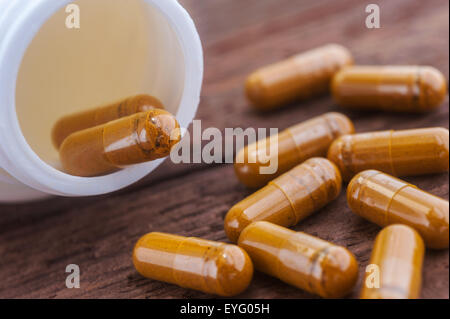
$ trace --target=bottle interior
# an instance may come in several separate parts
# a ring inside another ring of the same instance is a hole
[[[184,57],[176,36],[162,14],[144,0],[80,0],[71,2],[80,7],[80,29],[66,27],[66,19],[69,15],[63,7],[50,18],[40,29],[26,51],[19,72],[16,85],[16,111],[23,135],[32,149],[42,160],[60,170],[59,155],[51,141],[51,131],[55,122],[62,116],[103,105],[137,94],[149,94],[158,97],[170,112],[177,113],[184,87]]]

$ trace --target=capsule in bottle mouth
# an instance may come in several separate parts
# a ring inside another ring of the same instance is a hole
[[[60,158],[65,171],[70,174],[84,177],[97,176],[110,173],[127,166],[151,161],[168,156],[173,146],[179,142],[181,138],[180,127],[175,117],[167,111],[160,109],[153,109],[149,111],[137,113],[105,124],[73,133],[63,143],[60,150]]]
[[[67,115],[59,119],[54,125],[52,131],[52,141],[56,149],[59,149],[64,140],[70,135],[78,131],[107,123],[136,113],[149,111],[155,108],[164,109],[163,103],[155,97],[145,94],[142,94],[130,97],[111,104],[106,105]]]

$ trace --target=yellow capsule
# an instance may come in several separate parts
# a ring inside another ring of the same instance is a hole
[[[392,224],[405,224],[417,230],[425,241],[428,247],[438,249],[448,248],[449,244],[449,202],[424,191],[419,189],[415,186],[383,173],[375,170],[367,170],[355,176],[350,183],[347,190],[347,198],[349,206],[353,212],[382,227]]]
[[[67,137],[60,148],[60,160],[66,172],[73,175],[87,177],[100,175],[113,172],[125,166],[149,161],[168,156],[172,148],[180,139],[179,124],[173,115],[164,110],[156,109],[146,112],[142,112],[91,128],[76,132]]]
[[[262,68],[256,71],[249,76],[246,83],[246,94],[251,103],[257,108],[261,110],[268,110],[277,108],[292,101],[305,99],[328,92],[331,80],[335,73],[345,66],[353,65],[353,58],[350,52],[342,46],[335,44],[331,44],[299,54],[288,59]]]
[[[377,236],[368,267],[366,269],[366,275],[361,293],[361,299],[416,299],[420,297],[423,257],[424,259],[424,247],[423,240],[415,230],[405,225],[392,225],[383,229]]]
[[[248,253],[254,264],[255,269],[274,277],[296,287],[325,298],[339,298],[348,294],[356,284],[358,276],[358,264],[352,253],[345,248],[301,232],[296,232],[268,222],[260,221],[251,224],[243,230],[239,238],[238,245]]]
[[[295,225],[339,196],[342,184],[340,173],[333,163],[323,158],[312,158],[297,166],[291,170],[272,181],[266,186],[243,200],[231,208],[228,212],[225,218],[225,230],[228,237],[232,242],[236,242],[242,230],[251,223],[256,221],[263,220],[287,227]]]
[[[234,296],[244,291],[251,281],[253,274],[253,266],[252,262],[244,250],[235,245],[228,244],[196,238],[153,232],[141,237],[136,244],[133,253],[133,262],[136,269],[143,276],[152,279],[174,284],[184,288],[188,288],[222,296]]]
[[[147,95],[137,95],[112,104],[69,115],[61,118],[55,124],[52,131],[52,140],[55,147],[59,149],[65,138],[75,132],[103,124],[124,117],[141,112],[145,112],[155,108],[164,109],[163,104],[155,97]]]
[[[443,128],[427,128],[423,129],[416,129],[396,131],[384,131],[342,136],[333,142],[328,152],[328,159],[335,163],[340,170],[344,181],[349,181],[355,174],[368,169],[376,169],[395,176],[410,176],[446,172],[449,170],[449,133],[447,129]]]
[[[259,188],[265,185],[271,180],[306,160],[313,157],[322,156],[326,156],[329,147],[334,139],[342,135],[354,133],[354,127],[352,122],[345,115],[338,113],[328,113],[293,126],[274,136],[249,145],[243,149],[237,154],[234,165],[236,175],[241,182],[248,187],[253,188]],[[277,166],[276,172],[270,174],[262,170],[269,165],[273,165],[275,161]]]
[[[360,109],[360,110],[369,109],[402,112],[421,112],[430,111],[440,106],[446,97],[447,87],[445,78],[442,73],[433,67],[421,66],[356,66],[343,69],[334,76],[332,83],[332,91],[334,98],[338,104],[344,107]]]

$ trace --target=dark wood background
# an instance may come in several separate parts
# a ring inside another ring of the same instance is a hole
[[[114,194],[90,198],[53,198],[42,202],[17,205],[0,205],[0,298],[208,298],[212,296],[143,278],[133,268],[131,257],[132,246],[140,236],[152,230],[226,241],[223,225],[224,216],[232,205],[250,194],[235,178],[232,165],[209,165],[203,164],[175,165],[167,161],[157,171],[136,185]],[[365,1],[351,0],[330,1],[326,0],[303,1],[297,0],[182,0],[182,4],[190,11],[199,29],[205,52],[205,77],[201,103],[197,116],[205,127],[277,127],[281,129],[329,111],[341,111],[328,96],[288,107],[270,114],[260,114],[250,109],[243,95],[243,84],[247,74],[258,67],[287,57],[296,53],[331,42],[340,43],[350,48],[359,64],[420,64],[436,66],[449,78],[449,3],[445,0],[410,0],[380,1],[382,29],[365,29]],[[350,212],[347,206],[344,191],[338,199],[294,228],[347,247],[356,255],[360,265],[360,280],[350,297],[358,297],[364,270],[370,256],[373,240],[380,229]],[[431,114],[421,115],[346,112],[354,121],[358,132],[388,129],[401,129],[438,126],[448,127],[448,97],[443,107]],[[445,251],[427,251],[423,272],[422,298],[449,298],[449,253]],[[249,289],[238,297],[249,298],[315,298],[307,293],[284,284],[273,278],[256,273]],[[448,174],[406,179],[422,188],[448,200]],[[81,267],[81,289],[65,288],[65,266],[74,263]]]

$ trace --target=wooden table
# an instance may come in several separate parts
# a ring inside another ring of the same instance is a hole
[[[152,230],[226,241],[223,225],[224,216],[230,207],[250,193],[236,179],[232,165],[183,164],[175,165],[166,161],[160,169],[136,185],[118,193],[92,198],[53,198],[42,202],[17,205],[0,205],[0,297],[29,298],[207,298],[211,296],[143,278],[133,268],[131,257],[132,246],[140,236]],[[247,74],[256,68],[308,49],[332,42],[340,43],[350,48],[359,64],[421,64],[435,66],[449,77],[449,3],[444,0],[415,0],[377,1],[381,8],[381,29],[365,29],[365,2],[354,0],[327,1],[273,0],[182,0],[183,5],[189,10],[197,24],[205,50],[205,80],[197,119],[201,119],[203,128],[216,127],[222,130],[227,127],[277,127],[281,129],[329,111],[341,111],[328,96],[291,106],[270,114],[260,114],[249,108],[243,94],[243,84]],[[356,255],[360,265],[360,280],[350,297],[357,298],[378,227],[350,212],[343,192],[338,199],[294,228],[347,247]],[[440,126],[448,128],[448,98],[444,106],[435,112],[425,115],[344,112],[354,120],[358,132],[377,130]],[[449,252],[445,251],[426,251],[422,298],[449,298]],[[251,285],[241,298],[313,298],[313,296],[257,272]],[[411,178],[407,180],[436,195],[448,199],[448,174]],[[81,289],[67,289],[65,267],[69,264],[78,264],[81,269]]]

